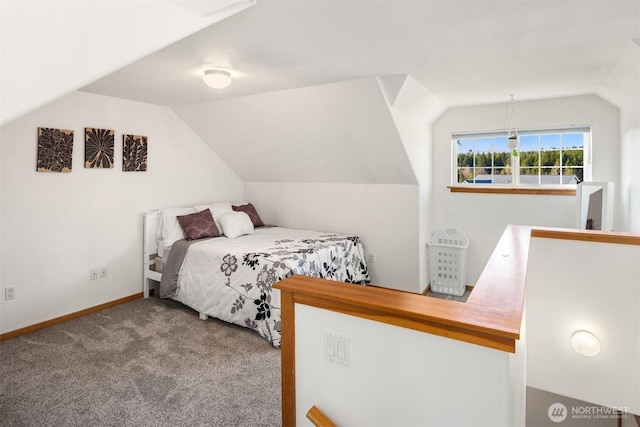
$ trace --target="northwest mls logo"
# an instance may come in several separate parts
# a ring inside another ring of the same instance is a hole
[[[567,418],[568,412],[566,406],[561,403],[553,403],[548,409],[548,416],[550,420],[554,422],[559,423],[563,421]]]

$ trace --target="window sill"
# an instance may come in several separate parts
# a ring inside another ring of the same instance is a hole
[[[466,185],[448,186],[450,192],[471,193],[509,194],[534,195],[551,195],[574,196],[576,195],[576,189],[568,187],[540,187],[510,186],[482,185],[474,184],[472,185]]]

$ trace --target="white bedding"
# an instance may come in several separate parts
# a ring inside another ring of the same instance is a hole
[[[177,293],[173,298],[202,313],[233,323],[254,329],[275,346],[280,346],[280,292],[272,287],[273,283],[294,274],[300,274],[351,283],[367,283],[369,279],[362,245],[357,237],[337,234],[272,227],[255,228],[255,233],[232,239],[222,237],[204,240],[191,245],[180,268],[177,281]]]

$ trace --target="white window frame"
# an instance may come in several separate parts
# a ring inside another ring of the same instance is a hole
[[[576,184],[513,184],[515,177],[513,167],[511,175],[512,180],[510,184],[490,183],[483,184],[475,183],[471,184],[467,183],[458,182],[458,164],[457,141],[462,138],[493,138],[501,136],[506,136],[509,134],[508,130],[496,130],[492,131],[471,131],[453,132],[451,138],[451,187],[469,187],[467,186],[479,187],[484,186],[494,188],[500,187],[505,188],[575,188]],[[584,133],[583,164],[583,181],[591,181],[592,177],[592,131],[590,125],[573,125],[571,126],[551,127],[520,129],[517,132],[519,136],[528,135],[536,135],[566,133]]]

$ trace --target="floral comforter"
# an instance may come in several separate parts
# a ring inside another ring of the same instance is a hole
[[[272,227],[255,228],[255,233],[234,239],[223,237],[200,241],[189,246],[177,276],[177,288],[173,298],[204,314],[252,329],[257,332],[276,347],[280,347],[280,292],[272,287],[274,283],[294,274],[298,274],[344,282],[364,284],[370,282],[363,247],[358,237],[346,235]]]

